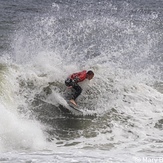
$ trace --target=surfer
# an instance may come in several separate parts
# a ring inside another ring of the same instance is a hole
[[[75,92],[72,96],[70,100],[70,102],[76,106],[77,106],[76,102],[75,101],[77,97],[81,94],[82,90],[82,89],[78,84],[78,82],[81,82],[85,80],[86,79],[91,80],[94,76],[94,75],[93,71],[89,70],[90,71],[83,70],[85,71],[74,73],[68,77],[65,81],[65,85],[69,88],[73,88],[75,91]]]

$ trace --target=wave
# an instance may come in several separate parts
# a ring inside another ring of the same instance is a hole
[[[12,45],[13,51],[10,55],[10,63],[6,62],[5,66],[1,64],[0,81],[0,113],[2,117],[0,129],[1,139],[0,145],[2,149],[41,148],[40,145],[44,148],[47,141],[58,144],[58,146],[76,146],[81,148],[120,149],[128,148],[128,150],[139,151],[148,150],[152,152],[161,152],[154,142],[160,142],[162,135],[162,120],[163,94],[155,89],[155,82],[162,82],[161,71],[160,54],[155,51],[157,42],[159,42],[159,35],[160,31],[154,30],[151,32],[150,28],[153,22],[157,18],[147,15],[143,15],[149,22],[145,25],[140,17],[139,23],[131,17],[124,19],[119,15],[110,13],[102,16],[96,14],[96,16],[86,14],[80,19],[70,19],[69,15],[63,15],[68,9],[58,5],[57,10],[57,15],[54,16],[52,10],[47,16],[37,17],[29,21],[25,20],[20,24],[20,28],[15,34]],[[85,112],[92,113],[96,113],[96,117],[90,116],[79,117],[61,112],[59,106],[59,97],[64,95],[67,91],[64,82],[68,75],[84,69],[92,69],[95,73],[94,79],[90,82],[83,82],[81,85],[83,89],[82,95],[77,100],[78,103]],[[72,6],[73,14],[77,14]],[[45,101],[39,99],[44,97]],[[84,12],[80,9],[80,14]],[[114,7],[114,13],[117,11]],[[155,136],[157,132],[157,139]],[[3,127],[7,125],[7,128]]]
[[[162,120],[162,105],[163,95],[153,88],[142,83],[126,78],[126,76],[121,76],[113,75],[112,71],[105,70],[101,67],[95,70],[96,76],[91,83],[83,83],[83,92],[78,101],[79,105],[86,111],[91,111],[96,113],[96,117],[82,116],[84,117],[78,117],[60,112],[58,97],[63,95],[66,90],[64,83],[64,78],[57,73],[51,78],[51,70],[48,75],[43,72],[39,72],[40,69],[37,66],[17,67],[16,83],[19,85],[14,92],[24,103],[18,101],[17,105],[14,109],[14,114],[7,109],[2,107],[4,117],[4,121],[2,118],[2,125],[8,121],[9,127],[7,134],[4,131],[4,127],[1,128],[2,135],[7,139],[12,148],[25,147],[30,148],[37,147],[37,142],[42,144],[45,140],[45,139],[51,141],[56,140],[62,146],[69,146],[74,145],[85,148],[93,148],[108,149],[115,148],[117,143],[119,146],[134,147],[135,140],[144,149],[143,142],[147,139],[151,144],[153,140],[155,133],[158,132],[157,141],[161,138],[161,131],[158,131],[163,127],[161,126]],[[44,98],[49,101],[42,102],[37,98]],[[15,144],[10,141],[11,137],[17,142]],[[102,138],[103,136],[103,141],[99,142],[98,140]],[[2,139],[2,142],[6,144],[6,140]],[[28,140],[34,143],[27,144]],[[55,82],[48,83],[51,79]],[[41,124],[45,127],[43,128],[39,125]],[[95,140],[100,143],[94,143]],[[15,132],[15,127],[17,128],[16,133]],[[80,134],[78,130],[82,131]],[[42,132],[46,133],[44,136]],[[8,138],[6,135],[9,133]]]
[[[24,115],[20,115],[18,111],[18,108],[22,105],[22,101],[23,99],[19,97],[16,97],[19,95],[15,92],[16,84],[15,82],[14,84],[14,78],[11,77],[13,77],[10,73],[10,68],[5,65],[1,65],[0,68],[0,76],[1,80],[0,85],[1,90],[0,103],[0,133],[0,150],[2,151],[26,149],[39,149],[44,147],[45,145],[45,138],[42,131],[41,126],[37,121],[33,119],[23,118]]]

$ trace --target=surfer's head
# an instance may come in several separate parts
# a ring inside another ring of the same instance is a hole
[[[89,80],[91,80],[94,76],[94,75],[93,71],[89,70],[87,73],[87,77],[85,77]]]

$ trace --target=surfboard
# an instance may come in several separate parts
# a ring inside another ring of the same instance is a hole
[[[78,109],[79,108],[70,102],[68,100],[67,103],[69,105],[68,109],[74,113],[80,115],[84,114],[83,113],[82,111]]]
[[[36,99],[43,101],[41,102],[47,103],[51,105],[54,105],[56,108],[58,102],[60,110],[66,113],[67,112],[68,114],[68,112],[73,114],[76,115],[83,115],[83,112],[82,111],[78,109],[78,107],[72,104],[72,103],[60,96],[60,100],[57,100],[57,104],[56,101],[54,104],[53,100],[48,100],[48,98],[46,99],[38,98]]]

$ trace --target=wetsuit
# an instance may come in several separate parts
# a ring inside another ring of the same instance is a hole
[[[73,74],[68,77],[65,81],[66,86],[72,86],[72,87],[75,91],[73,95],[72,94],[72,99],[74,99],[74,100],[81,94],[82,90],[82,89],[78,84],[78,82],[81,82],[85,80],[87,75],[87,73],[85,69],[84,71],[76,73]]]

